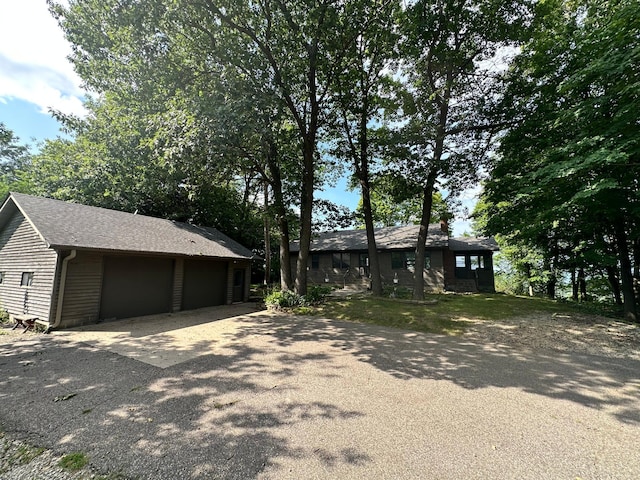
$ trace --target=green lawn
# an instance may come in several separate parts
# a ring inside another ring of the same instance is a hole
[[[461,334],[470,323],[464,319],[496,320],[538,312],[576,312],[575,306],[538,298],[520,297],[498,294],[484,294],[462,295],[441,294],[437,295],[429,295],[424,303],[416,303],[388,298],[376,298],[369,296],[355,296],[343,299],[329,299],[321,306],[305,309],[304,313],[342,320],[374,324],[424,332],[457,335]]]

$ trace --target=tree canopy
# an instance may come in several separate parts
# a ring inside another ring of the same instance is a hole
[[[512,123],[500,143],[500,153],[493,166],[485,195],[488,204],[486,232],[507,234],[515,241],[540,249],[551,277],[548,292],[553,297],[555,279],[559,270],[579,267],[617,268],[622,282],[626,317],[636,319],[636,303],[633,287],[632,264],[638,265],[639,218],[640,139],[638,132],[640,105],[640,45],[638,41],[640,17],[637,1],[627,0],[571,2],[556,0],[538,3],[533,37],[516,59],[509,74],[503,113]]]

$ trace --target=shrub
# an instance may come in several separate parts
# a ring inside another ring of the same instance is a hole
[[[9,314],[4,308],[0,307],[0,324],[8,324],[10,320],[10,318]]]
[[[291,308],[295,307],[304,306],[306,302],[305,298],[291,291],[273,291],[265,297],[265,303],[268,307],[281,308]]]
[[[331,292],[333,290],[332,287],[324,285],[314,285],[309,287],[307,293],[304,297],[308,305],[317,305],[323,303],[325,299]]]

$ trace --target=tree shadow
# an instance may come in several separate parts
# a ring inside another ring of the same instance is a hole
[[[59,452],[84,451],[97,469],[144,478],[257,478],[266,468],[275,477],[288,461],[321,465],[329,475],[345,466],[369,467],[376,461],[359,445],[322,444],[291,438],[291,432],[314,431],[318,424],[329,424],[346,432],[365,417],[366,406],[349,408],[318,393],[330,378],[354,375],[339,357],[353,358],[389,377],[401,380],[424,379],[449,382],[470,391],[489,387],[512,388],[537,395],[568,401],[609,414],[620,422],[640,426],[639,406],[640,362],[553,352],[534,352],[502,345],[480,344],[469,339],[417,333],[381,327],[307,317],[291,317],[266,313],[233,318],[234,328],[226,332],[225,343],[212,348],[208,337],[188,347],[199,352],[198,357],[168,368],[158,368],[96,347],[53,336],[35,336],[0,345],[0,427],[33,443]],[[348,392],[365,403],[360,391]],[[162,338],[155,347],[170,348]]]
[[[342,408],[334,404],[307,398],[296,399],[296,386],[284,382],[307,364],[326,361],[327,357],[321,353],[289,354],[238,343],[220,354],[211,354],[173,368],[160,369],[89,346],[65,341],[60,338],[42,336],[0,346],[2,377],[0,381],[0,426],[35,445],[47,447],[59,452],[82,451],[89,456],[94,467],[107,473],[120,472],[128,476],[143,478],[255,478],[266,468],[277,469],[282,458],[310,459],[332,468],[344,463],[362,465],[371,461],[367,454],[355,447],[351,449],[327,446],[321,452],[309,446],[292,443],[286,434],[287,428],[300,428],[318,421],[349,422],[362,416],[362,412]]]
[[[602,356],[550,351],[536,351],[504,345],[480,344],[468,338],[419,333],[370,325],[307,317],[265,316],[261,320],[245,326],[238,334],[238,342],[244,337],[259,335],[270,336],[279,347],[289,347],[302,342],[311,342],[336,348],[398,379],[424,379],[447,380],[466,389],[477,389],[491,387],[516,388],[529,393],[568,400],[590,408],[608,411],[621,422],[640,425],[640,362],[629,359],[624,360]]]

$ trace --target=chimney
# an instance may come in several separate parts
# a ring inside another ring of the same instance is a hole
[[[440,225],[441,231],[447,234],[448,236],[449,230],[448,220],[445,218],[441,218],[440,221]]]

